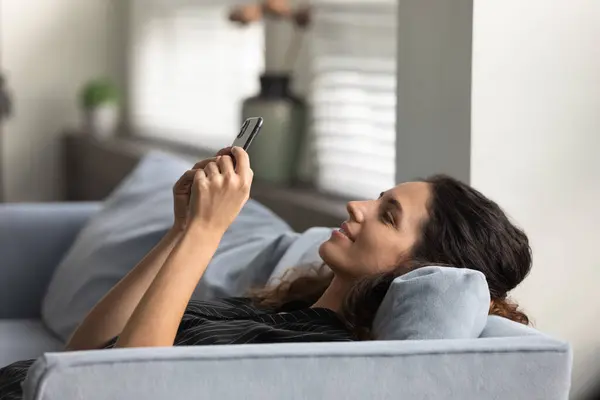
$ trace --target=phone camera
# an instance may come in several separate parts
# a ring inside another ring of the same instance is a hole
[[[242,127],[237,137],[238,138],[244,137],[243,136],[250,122],[246,120]]]

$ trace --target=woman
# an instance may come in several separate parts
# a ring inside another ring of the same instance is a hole
[[[371,324],[375,313],[393,279],[413,269],[432,264],[477,269],[486,276],[492,300],[490,312],[526,324],[529,319],[507,300],[507,293],[524,279],[531,267],[531,253],[526,235],[512,223],[497,205],[472,188],[449,177],[440,176],[399,185],[382,193],[378,199],[348,203],[348,219],[318,250],[327,268],[322,268],[292,279],[287,275],[279,285],[252,292],[247,298],[226,299],[208,303],[189,300],[216,249],[222,236],[248,199],[253,175],[247,154],[238,147],[220,151],[215,158],[204,160],[185,173],[174,186],[174,225],[157,246],[93,308],[65,346],[70,350],[128,347],[309,341],[344,341],[369,339]],[[0,374],[0,398],[20,398],[19,384],[32,361],[24,361],[5,368]]]

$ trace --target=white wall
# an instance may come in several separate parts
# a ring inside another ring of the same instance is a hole
[[[597,329],[600,316],[600,104],[600,2],[593,0],[498,0],[475,2],[473,29],[473,61],[471,181],[473,185],[500,203],[525,229],[531,239],[534,255],[534,271],[514,294],[541,330],[571,341],[575,348],[574,394],[580,393],[594,374],[596,382],[600,377],[600,336]]]
[[[469,179],[471,70],[472,14],[472,0],[401,0],[398,5],[397,50],[397,99],[396,182],[408,181],[442,172],[466,181]]]
[[[62,196],[61,178],[60,137],[64,128],[76,125],[79,121],[76,97],[81,84],[88,79],[106,75],[114,78],[120,85],[125,81],[124,38],[124,13],[126,2],[122,0],[0,0],[2,8],[0,27],[2,39],[2,69],[7,72],[9,84],[14,93],[16,115],[5,124],[3,137],[2,168],[5,190],[5,199],[9,201],[23,201],[56,200]]]

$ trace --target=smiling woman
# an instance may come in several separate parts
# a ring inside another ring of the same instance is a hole
[[[528,325],[529,320],[507,296],[529,273],[531,266],[531,251],[527,236],[511,222],[498,205],[471,187],[450,177],[441,175],[420,181],[401,184],[385,192],[376,200],[348,202],[348,220],[320,247],[319,253],[326,265],[308,272],[303,269],[290,272],[279,285],[253,292],[253,297],[258,304],[280,307],[291,302],[304,306],[323,307],[338,311],[351,331],[360,339],[371,338],[370,329],[375,314],[391,282],[397,277],[417,268],[429,265],[439,265],[478,270],[486,276],[492,301],[489,312]]]

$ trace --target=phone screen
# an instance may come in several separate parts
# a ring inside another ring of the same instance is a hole
[[[252,117],[245,120],[243,124],[239,133],[231,145],[241,147],[245,150],[249,148],[251,143],[258,133],[262,127],[263,119],[262,117]]]

